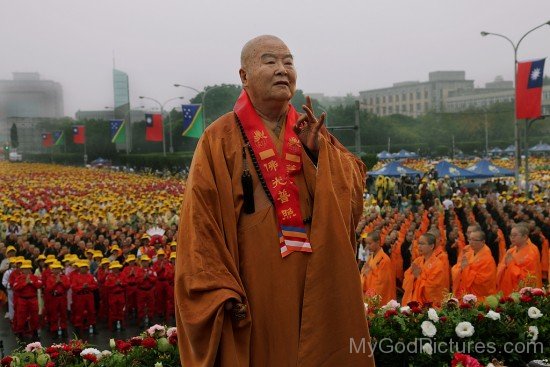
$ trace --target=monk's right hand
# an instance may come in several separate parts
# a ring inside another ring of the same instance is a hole
[[[234,300],[228,300],[225,304],[225,310],[232,313],[231,314],[232,318],[237,321],[241,320],[245,318],[246,318],[247,310],[247,305],[239,302],[238,301],[233,299]]]

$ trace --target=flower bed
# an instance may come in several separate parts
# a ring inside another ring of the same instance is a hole
[[[402,306],[395,301],[390,301],[387,305],[367,310],[373,349],[377,366],[442,366],[457,365],[456,356],[463,354],[476,359],[483,365],[502,363],[507,366],[526,366],[530,361],[550,356],[550,294],[548,290],[533,288],[524,288],[519,292],[507,297],[496,295],[487,297],[483,302],[478,302],[474,295],[465,295],[462,300],[451,298],[443,304],[442,308],[437,310],[429,305],[421,305],[415,302]]]
[[[44,347],[38,342],[31,343],[9,356],[4,357],[0,362],[1,367],[116,367],[136,366],[167,367],[179,367],[180,363],[177,342],[177,332],[175,327],[168,327],[155,324],[140,335],[127,340],[120,340],[110,339],[111,350],[101,351],[80,340],[73,340],[67,344],[55,344],[49,347]]]

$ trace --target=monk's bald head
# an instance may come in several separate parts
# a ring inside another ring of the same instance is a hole
[[[248,41],[243,47],[241,53],[241,68],[245,69],[249,66],[251,61],[257,53],[266,43],[271,42],[276,42],[280,43],[284,45],[284,42],[279,38],[275,36],[271,35],[262,35],[254,38]]]

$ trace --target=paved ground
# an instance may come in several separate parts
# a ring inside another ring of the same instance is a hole
[[[110,338],[121,339],[126,339],[140,334],[144,329],[134,325],[128,325],[126,329],[114,332],[109,330],[105,322],[97,324],[98,335],[90,335],[87,331],[81,338],[87,341],[99,350],[110,349],[109,342]],[[6,307],[0,307],[0,341],[3,345],[3,349],[0,348],[0,354],[5,355],[10,354],[18,347],[15,336],[12,331],[9,320],[4,317],[6,311]],[[74,329],[69,325],[68,330],[69,337],[61,339],[56,336],[51,335],[45,328],[39,330],[39,340],[43,346],[48,346],[55,343],[66,342],[73,337]],[[159,320],[153,320],[152,324],[156,323],[165,324]],[[169,326],[174,326],[176,322],[171,322]]]

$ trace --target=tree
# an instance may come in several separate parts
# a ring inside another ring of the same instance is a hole
[[[15,123],[13,123],[10,131],[11,147],[15,149],[19,146],[18,138],[18,134],[17,127]]]

